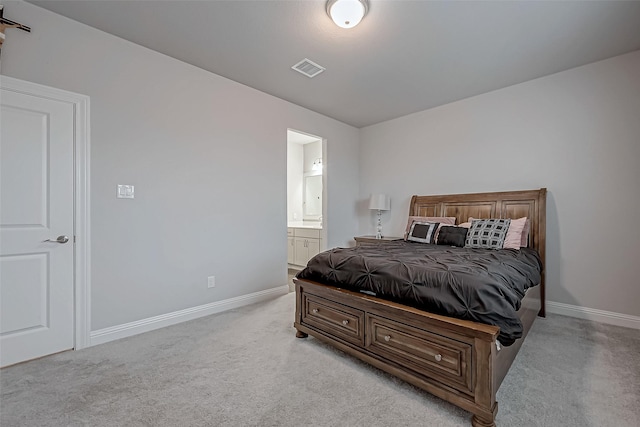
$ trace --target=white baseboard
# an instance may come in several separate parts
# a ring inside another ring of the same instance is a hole
[[[251,304],[286,294],[289,290],[288,286],[284,285],[262,291],[194,307],[115,326],[90,332],[90,346],[96,345],[131,336],[168,326],[202,317]]]
[[[548,313],[557,314],[584,319],[619,326],[636,329],[640,329],[640,317],[613,312],[595,309],[550,301],[546,301],[546,310]]]

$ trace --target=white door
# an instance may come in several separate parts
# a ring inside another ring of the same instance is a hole
[[[306,239],[302,238],[294,238],[294,264],[301,266],[306,266],[309,259],[308,256],[308,251],[307,246]]]
[[[4,366],[74,348],[74,182],[74,104],[45,97],[2,88],[0,120],[0,366]]]
[[[320,243],[319,239],[308,239],[307,242],[307,246],[308,252],[307,254],[308,258],[307,262],[313,257],[319,254],[320,252]]]

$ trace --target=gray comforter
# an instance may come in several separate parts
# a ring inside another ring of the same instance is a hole
[[[540,283],[542,266],[537,251],[525,248],[518,250],[506,249],[498,250],[461,248],[400,241],[377,245],[365,245],[352,248],[337,248],[321,253],[310,260],[306,268],[298,273],[297,277],[358,291],[366,291],[379,297],[439,314],[499,326],[500,330],[499,340],[505,345],[509,345],[522,335],[522,325],[516,313],[527,289]]]

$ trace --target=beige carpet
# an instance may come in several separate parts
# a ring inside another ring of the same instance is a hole
[[[68,352],[0,370],[0,423],[1,427],[24,426],[440,426],[470,426],[470,414],[327,346],[312,338],[296,339],[293,327],[294,293],[273,300],[75,352]],[[497,424],[503,427],[527,426],[636,427],[640,424],[640,332],[551,314],[547,319],[538,319],[498,393],[499,409]]]

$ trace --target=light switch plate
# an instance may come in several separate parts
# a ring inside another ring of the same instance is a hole
[[[133,199],[134,197],[134,186],[132,185],[117,185],[117,198],[128,198]]]

